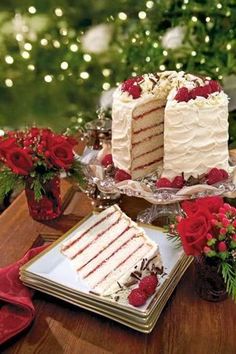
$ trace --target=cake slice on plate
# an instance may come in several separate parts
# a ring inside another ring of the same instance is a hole
[[[149,238],[142,229],[115,205],[110,207],[87,222],[85,226],[82,225],[76,234],[62,244],[61,252],[71,261],[72,265],[77,272],[80,278],[85,282],[92,292],[102,295],[113,294],[129,281],[133,272],[141,272],[145,275],[163,267],[158,245]]]

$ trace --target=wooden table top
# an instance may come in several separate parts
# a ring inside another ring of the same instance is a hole
[[[46,354],[57,353],[106,354],[110,353],[129,354],[153,353],[164,354],[232,354],[236,353],[235,327],[236,323],[236,307],[231,299],[218,303],[210,303],[200,299],[194,292],[194,277],[193,266],[189,267],[164,309],[154,329],[151,334],[142,334],[110,320],[36,291],[34,298],[34,303],[36,310],[36,317],[31,327],[0,349],[0,353],[42,353]],[[5,266],[19,259],[33,245],[40,245],[43,239],[61,235],[92,210],[91,202],[83,193],[75,192],[71,199],[71,186],[63,180],[62,187],[62,194],[69,202],[62,217],[56,221],[41,223],[32,220],[29,216],[24,193],[22,193],[0,217],[0,267]],[[134,218],[141,209],[149,203],[139,199],[124,197],[120,206],[128,215]]]

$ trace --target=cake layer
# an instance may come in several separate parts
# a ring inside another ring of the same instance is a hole
[[[132,153],[132,159],[134,159],[137,155],[138,157],[141,153],[145,153],[163,145],[163,133],[159,134],[158,132],[158,134],[154,134],[149,137],[146,139],[133,144]]]
[[[70,239],[64,242],[62,246],[61,251],[70,261],[73,267],[94,293],[103,294],[111,289],[116,290],[119,288],[117,281],[122,277],[124,281],[130,277],[129,270],[149,254],[154,255],[155,261],[151,261],[153,268],[157,263],[160,268],[161,262],[158,246],[145,235],[144,231],[140,228],[116,206],[112,206],[91,220],[75,235]]]
[[[163,150],[164,152],[163,145],[162,146],[155,148],[153,151],[145,153],[134,159],[133,158],[132,166],[132,170],[135,170],[141,166],[143,166],[152,162],[163,158]]]
[[[151,113],[146,112],[142,117],[142,118],[137,120],[133,119],[132,124],[132,132],[138,132],[141,130],[145,129],[150,126],[159,124],[164,122],[164,108],[156,108],[156,109],[151,112]]]
[[[164,125],[162,121],[161,123],[159,123],[148,126],[142,130],[141,130],[137,133],[133,133],[132,138],[132,144],[135,144],[142,141],[147,139],[151,136],[155,135],[159,135],[163,133]]]

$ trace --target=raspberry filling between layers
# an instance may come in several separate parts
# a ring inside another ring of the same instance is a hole
[[[148,115],[149,114],[161,109],[165,108],[165,106],[161,106],[161,107],[154,108],[139,115],[133,117],[134,120],[137,120],[142,118]]]
[[[67,245],[66,244],[63,248],[62,246],[62,251],[66,251],[67,250],[80,240],[87,234],[88,234],[89,231],[107,219],[115,213],[117,211],[114,211],[110,213],[93,225],[86,230],[77,238],[72,241]]]

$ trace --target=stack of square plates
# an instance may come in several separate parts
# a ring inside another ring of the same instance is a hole
[[[161,228],[150,225],[139,224],[150,238],[158,243],[164,267],[164,272],[159,278],[159,284],[155,293],[143,306],[136,308],[131,305],[117,302],[107,297],[104,297],[91,293],[82,280],[79,279],[75,271],[71,266],[69,260],[61,254],[60,250],[62,242],[66,239],[71,237],[78,231],[82,224],[87,222],[91,218],[96,218],[93,213],[74,227],[45,250],[21,268],[20,273],[20,278],[26,285],[42,292],[46,293],[93,312],[104,316],[141,332],[146,333],[150,333],[155,325],[165,305],[182,276],[192,260],[190,257],[186,257],[181,247],[176,249],[176,244],[168,239],[166,235]]]

